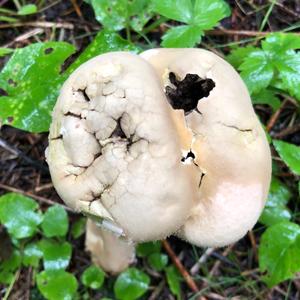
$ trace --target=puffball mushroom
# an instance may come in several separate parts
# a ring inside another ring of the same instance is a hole
[[[256,222],[263,208],[269,187],[271,174],[271,159],[269,147],[263,130],[254,112],[247,89],[236,71],[225,61],[211,52],[200,49],[153,49],[138,55],[125,52],[117,52],[100,55],[81,65],[68,79],[63,86],[54,110],[49,139],[49,145],[46,156],[55,188],[67,205],[92,217],[103,228],[110,230],[128,241],[139,242],[157,240],[175,234],[196,245],[203,246],[224,246],[241,238]]]

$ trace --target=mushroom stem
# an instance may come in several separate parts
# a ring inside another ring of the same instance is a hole
[[[128,241],[122,238],[120,238],[111,232],[104,229],[100,227],[94,222],[89,218],[87,222],[86,233],[86,237],[85,244],[86,250],[90,252],[93,263],[97,265],[107,272],[114,274],[122,272],[125,269],[134,261],[135,255],[135,248],[134,243]]]

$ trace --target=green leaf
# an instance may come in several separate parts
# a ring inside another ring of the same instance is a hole
[[[273,146],[274,144],[276,150],[281,158],[290,169],[291,171],[297,175],[300,175],[300,147],[289,143],[277,140],[273,140]]]
[[[23,262],[24,266],[29,266],[38,267],[40,259],[43,255],[43,253],[40,248],[38,244],[36,242],[32,242],[34,243],[27,244],[24,249],[23,256]]]
[[[200,43],[201,39],[202,34],[203,36],[203,31],[196,26],[188,25],[181,25],[183,26],[178,26],[171,29],[167,31],[167,32],[162,38],[162,46],[165,47],[170,48],[174,48],[193,47],[195,44]]]
[[[288,188],[284,184],[274,177],[272,180],[270,189],[266,205],[262,214],[260,218],[260,222],[268,226],[270,226],[283,221],[287,221],[291,218],[291,214],[289,210],[286,205],[291,197],[291,194]]]
[[[43,232],[46,237],[54,237],[65,236],[68,230],[68,217],[66,212],[64,208],[59,205],[55,205],[51,207],[50,207],[44,215],[44,217],[43,221],[41,225]]]
[[[61,42],[50,42],[33,44],[24,48],[16,50],[9,61],[5,66],[0,74],[0,88],[4,89],[9,95],[0,97],[0,122],[2,118],[3,124],[8,124],[21,129],[33,132],[39,132],[48,131],[51,120],[51,113],[59,92],[59,90],[65,80],[76,68],[89,59],[95,56],[107,52],[118,51],[138,50],[133,45],[127,42],[118,35],[114,33],[109,33],[103,30],[71,66],[63,74],[59,75],[62,63],[75,51],[74,46]]]
[[[138,244],[136,248],[136,252],[139,257],[144,257],[148,256],[153,253],[159,253],[161,250],[161,243],[160,241],[156,241],[154,242],[149,242]]]
[[[66,76],[68,76],[77,68],[82,64],[92,58],[98,55],[109,52],[120,51],[130,51],[139,52],[140,49],[127,41],[120,37],[120,35],[103,30],[99,33],[98,33],[94,39],[66,71]]]
[[[103,285],[104,281],[105,273],[98,267],[93,265],[89,267],[83,272],[83,273],[81,277],[81,281],[85,286],[90,288],[93,289],[98,289]]]
[[[229,16],[231,13],[230,7],[229,6],[225,1],[221,0],[196,0],[195,3],[194,9],[194,13],[193,24],[197,25],[200,29],[205,30],[210,29],[217,25],[218,22],[222,19]]]
[[[17,239],[27,238],[32,236],[36,233],[38,225],[42,222],[42,218],[41,214],[37,212],[38,204],[32,199],[16,193],[8,193],[1,197],[0,198],[0,222],[5,225],[8,231],[11,236]]]
[[[272,79],[274,74],[273,67],[270,63],[267,56],[264,51],[258,50],[250,53],[241,65],[240,64],[239,70],[241,71],[241,75],[245,82],[248,88],[250,93],[257,93],[268,86]]]
[[[21,7],[18,11],[18,15],[28,15],[33,14],[37,12],[37,6],[33,4],[27,4],[29,5],[25,5]]]
[[[238,68],[243,62],[251,53],[256,51],[260,49],[259,48],[251,46],[246,46],[248,47],[239,47],[232,49],[230,53],[226,58],[227,61],[236,68]]]
[[[270,106],[274,112],[278,110],[281,104],[281,103],[279,99],[272,90],[267,89],[263,89],[257,93],[253,94],[251,98],[252,98],[252,103],[255,104],[266,104]]]
[[[280,58],[276,60],[275,64],[279,72],[279,78],[282,80],[284,89],[289,92],[292,96],[295,96],[299,101],[300,99],[300,87],[299,89],[300,83],[300,53],[295,53],[294,51],[290,51],[285,54],[280,56]]]
[[[0,97],[0,118],[2,118],[4,124],[8,124],[21,129],[34,132],[42,132],[48,130],[51,119],[51,112],[57,97],[59,89],[65,77],[59,75],[62,63],[74,52],[75,48],[70,44],[62,42],[48,42],[32,44],[24,48],[15,50],[11,58],[0,73],[0,87],[7,92],[8,96]]]
[[[14,50],[15,49],[7,48],[0,47],[0,57],[2,57],[7,55],[13,52]]]
[[[292,33],[283,33],[279,32],[277,33],[273,33],[268,35],[262,42],[262,46],[263,50],[268,51],[275,53],[278,55],[284,53],[289,50],[294,49],[299,49],[300,47],[300,36]]]
[[[69,273],[62,270],[50,271],[49,269],[37,274],[37,286],[41,293],[46,299],[51,300],[72,300],[78,288],[78,284],[75,276]]]
[[[282,281],[293,277],[295,273],[300,271],[300,226],[294,223],[288,222],[282,222],[268,228],[262,235],[259,251],[259,266],[261,272],[266,272],[266,274],[263,278],[270,288]]]
[[[86,217],[80,217],[77,221],[73,223],[71,231],[72,236],[76,239],[80,237],[85,231],[86,223]]]
[[[167,266],[168,262],[168,256],[164,254],[160,253],[152,253],[148,258],[148,262],[150,266],[154,269],[159,272],[161,271]]]
[[[135,268],[129,268],[120,274],[117,279],[114,285],[114,292],[117,299],[122,300],[132,300],[137,299],[146,293],[149,287],[150,279],[148,275],[141,271]]]
[[[152,16],[151,9],[151,1],[145,0],[134,0],[130,1],[124,0],[90,0],[90,4],[91,4],[95,12],[96,20],[102,24],[105,28],[114,31],[118,31],[123,29],[129,24],[135,31],[141,31],[145,24],[150,20]]]
[[[43,253],[43,260],[44,268],[47,270],[52,270],[65,269],[68,265],[71,258],[72,250],[70,243],[66,242],[59,243],[52,240],[48,240],[44,239],[40,241],[38,245],[41,250]]]
[[[193,13],[193,6],[191,0],[163,0],[165,1],[157,0],[153,0],[153,10],[161,15],[173,20],[179,21],[185,23],[189,23],[192,21]]]
[[[177,296],[177,299],[181,299],[181,294],[180,279],[180,275],[176,268],[173,265],[168,267],[165,269],[166,273],[167,282],[171,292],[176,296]]]
[[[16,249],[14,249],[10,257],[0,263],[0,283],[5,284],[9,284],[11,281],[14,275],[14,271],[20,267],[21,265],[21,260],[22,262],[20,251]]]

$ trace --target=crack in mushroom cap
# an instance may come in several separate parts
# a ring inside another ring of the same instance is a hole
[[[176,124],[181,140],[181,146],[184,153],[191,151],[195,157],[193,161],[198,167],[199,188],[197,190],[197,201],[191,212],[190,217],[182,227],[178,235],[192,243],[201,246],[223,246],[234,242],[246,234],[256,223],[263,209],[270,183],[271,175],[271,156],[269,146],[265,134],[252,106],[250,97],[246,87],[237,72],[225,61],[211,52],[200,49],[152,49],[141,54],[155,69],[163,87],[170,85],[168,74],[173,71],[179,78],[184,78],[188,74],[196,74],[202,78],[209,78],[214,81],[215,87],[206,98],[200,99],[196,110],[186,116],[182,110],[173,110],[173,119]]]
[[[167,102],[159,81],[152,67],[143,59],[137,55],[123,52],[116,52],[98,56],[81,65],[68,79],[63,86],[53,112],[49,138],[49,145],[46,155],[54,185],[62,199],[70,206],[91,216],[102,218],[109,221],[119,234],[123,234],[135,241],[141,241],[161,239],[178,230],[188,217],[197,195],[197,180],[192,167],[180,163],[181,153],[180,139],[176,132],[176,127],[172,117],[172,109]]]

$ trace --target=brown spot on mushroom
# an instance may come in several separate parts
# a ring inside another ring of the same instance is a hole
[[[184,109],[185,114],[189,114],[192,110],[197,110],[197,106],[200,99],[209,95],[211,91],[215,86],[214,80],[210,79],[204,79],[200,78],[197,74],[187,74],[183,80],[179,80],[174,72],[169,72],[169,78],[170,82],[175,86],[175,88],[168,86],[166,88],[166,94],[170,104],[173,109]]]

